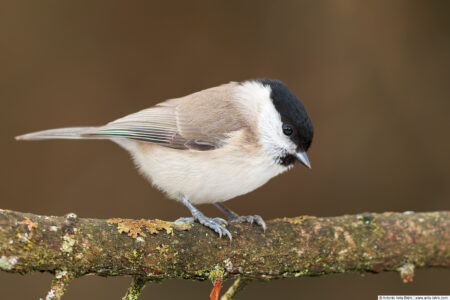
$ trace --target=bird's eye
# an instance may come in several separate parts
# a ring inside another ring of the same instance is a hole
[[[283,129],[283,133],[288,136],[292,135],[293,131],[292,127],[291,126],[287,124],[283,124],[282,129]]]

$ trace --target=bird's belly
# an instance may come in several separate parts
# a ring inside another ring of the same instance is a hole
[[[138,151],[134,156],[137,164],[144,175],[150,179],[153,184],[166,193],[170,197],[176,199],[182,194],[193,203],[197,204],[221,202],[252,191],[266,183],[270,179],[288,169],[276,163],[268,157],[259,153],[249,153],[245,151],[232,150],[224,148],[211,151],[196,151],[171,149],[155,145],[148,148],[144,151]]]

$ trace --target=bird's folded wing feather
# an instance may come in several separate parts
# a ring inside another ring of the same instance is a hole
[[[242,129],[245,125],[239,116],[238,111],[231,100],[234,83],[225,85],[210,89],[181,98],[168,100],[155,106],[124,117],[85,133],[88,136],[100,136],[125,138],[158,144],[164,146],[177,149],[212,150],[219,148],[224,145],[232,132]]]

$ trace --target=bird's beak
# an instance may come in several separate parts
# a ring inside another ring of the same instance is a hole
[[[308,157],[306,153],[306,152],[302,151],[304,152],[297,152],[296,155],[299,161],[304,165],[310,169],[311,169],[311,165]]]

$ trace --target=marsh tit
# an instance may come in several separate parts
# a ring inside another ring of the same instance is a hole
[[[265,184],[272,178],[288,170],[298,161],[307,167],[311,167],[307,154],[313,138],[313,126],[303,105],[284,83],[276,80],[258,79],[241,82],[233,82],[204,90],[184,97],[167,100],[154,106],[129,115],[99,127],[76,127],[47,130],[18,136],[18,140],[70,139],[108,139],[118,144],[130,152],[141,173],[170,198],[178,200],[190,210],[193,218],[181,218],[182,221],[195,220],[218,233],[220,237],[225,234],[231,239],[231,234],[226,228],[227,221],[220,218],[208,218],[193,205],[200,204],[213,204],[229,217],[228,221],[257,223],[265,230],[266,226],[261,216],[239,216],[220,203],[250,192]]]

